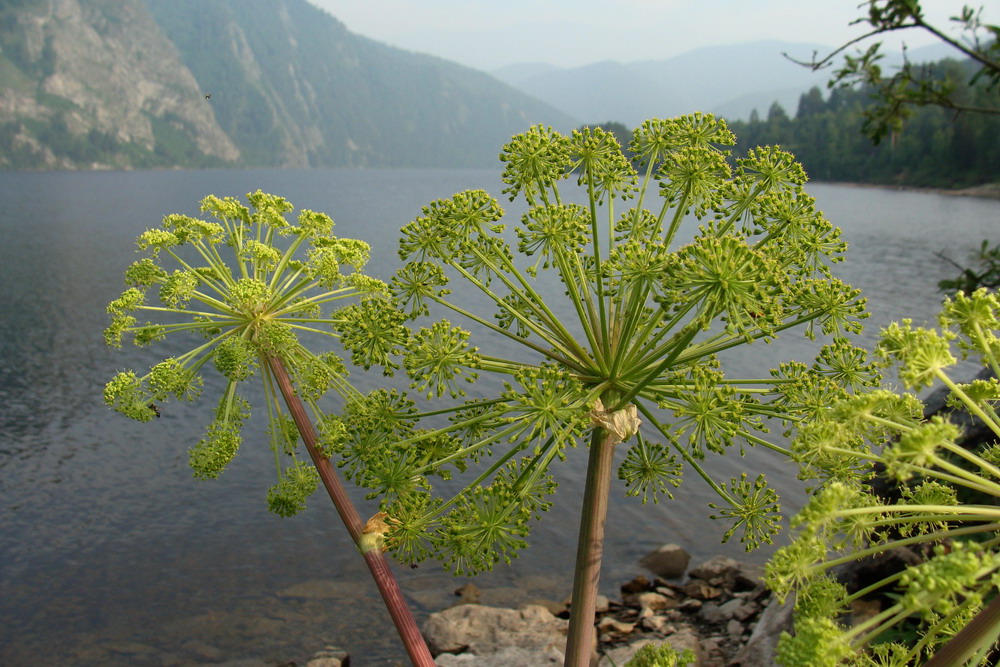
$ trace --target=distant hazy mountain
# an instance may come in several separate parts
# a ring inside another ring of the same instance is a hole
[[[763,115],[776,100],[792,116],[796,112],[799,96],[813,86],[825,87],[830,72],[814,72],[789,60],[783,53],[804,61],[810,59],[813,53],[826,54],[830,48],[817,44],[770,41],[760,41],[746,44],[700,48],[665,60],[627,63],[607,62],[565,69],[539,63],[513,65],[492,72],[494,76],[572,116],[592,122],[619,121],[632,128],[651,116],[667,117],[699,110],[716,113],[734,119],[746,119],[755,108]],[[911,51],[910,58],[917,62],[934,60],[952,55],[944,45]],[[886,58],[890,65],[897,60]]]
[[[501,144],[535,122],[569,129],[579,121],[483,73],[446,61],[393,48],[350,33],[340,21],[302,0],[1,0],[0,5],[0,168],[115,168],[169,166],[493,166]]]

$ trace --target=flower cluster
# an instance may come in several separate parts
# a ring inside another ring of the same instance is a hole
[[[215,367],[225,384],[216,412],[202,439],[190,449],[189,459],[196,478],[216,478],[237,454],[242,441],[241,430],[251,405],[237,393],[238,387],[258,375],[262,377],[271,425],[269,432],[280,480],[267,494],[270,510],[285,516],[299,512],[319,481],[311,462],[298,458],[298,433],[282,407],[267,360],[278,357],[295,378],[297,394],[320,415],[316,402],[330,390],[345,396],[354,396],[343,362],[333,353],[314,353],[298,342],[301,331],[353,337],[368,345],[369,355],[354,354],[366,365],[388,359],[381,340],[371,343],[371,334],[360,334],[375,321],[377,336],[390,327],[378,307],[378,299],[387,297],[387,286],[358,275],[370,252],[364,242],[334,237],[332,219],[325,214],[302,209],[294,223],[288,219],[294,206],[283,198],[258,191],[247,196],[250,207],[233,198],[206,197],[200,208],[212,221],[174,214],[165,217],[161,226],[140,234],[137,248],[147,254],[125,270],[126,291],[107,306],[112,321],[104,333],[107,343],[118,348],[128,336],[139,346],[168,337],[194,333],[195,348],[154,365],[141,377],[131,369],[119,373],[105,386],[105,403],[124,415],[144,422],[157,417],[168,399],[192,400],[202,391],[204,370]],[[324,317],[323,310],[346,299],[361,300]],[[140,323],[139,314],[162,321]]]
[[[524,546],[528,521],[546,506],[551,484],[549,466],[587,438],[593,447],[612,447],[623,438],[634,439],[617,472],[628,492],[645,500],[671,497],[685,469],[704,479],[720,495],[715,514],[734,524],[722,539],[738,534],[748,549],[770,541],[778,526],[779,498],[762,477],[716,483],[701,462],[706,457],[760,445],[787,456],[790,452],[768,436],[767,423],[782,419],[791,430],[821,408],[879,380],[878,369],[848,339],[866,315],[859,292],[831,278],[846,246],[803,188],[806,175],[791,155],[776,148],[757,148],[731,166],[729,149],[736,141],[723,120],[701,113],[668,120],[651,119],[635,130],[626,153],[614,135],[600,128],[583,128],[566,136],[540,125],[514,137],[502,150],[504,193],[526,204],[520,219],[507,224],[500,204],[483,190],[470,190],[429,203],[402,231],[398,252],[405,265],[392,277],[386,302],[362,301],[348,323],[335,325],[356,364],[403,368],[428,407],[406,401],[406,425],[372,423],[353,407],[329,427],[329,449],[341,459],[348,475],[380,497],[391,528],[388,546],[407,561],[436,555],[464,573],[492,566]],[[738,345],[767,343],[794,327],[806,335],[836,335],[814,361],[763,378],[731,379],[725,373],[724,352]],[[432,486],[430,476],[449,476],[468,464],[470,482]],[[609,426],[624,415],[643,427],[614,437]],[[493,375],[503,390],[486,396],[476,379]],[[500,355],[497,337],[513,343],[520,353]],[[421,322],[432,313],[450,312],[456,321]],[[688,232],[680,231],[692,214],[700,226]]]
[[[779,550],[767,565],[767,582],[780,597],[797,590],[795,636],[786,635],[779,646],[779,658],[783,664],[917,665],[936,652],[942,664],[987,664],[995,639],[992,622],[982,624],[960,643],[945,644],[978,613],[993,619],[994,610],[984,607],[1000,580],[1000,474],[994,445],[966,441],[961,423],[970,417],[995,436],[1000,436],[996,345],[1000,299],[982,289],[970,295],[959,294],[945,302],[937,329],[914,328],[908,320],[884,328],[877,352],[885,364],[895,366],[906,389],[919,390],[939,383],[948,393],[948,410],[967,414],[963,421],[951,419],[947,412],[924,416],[924,405],[912,394],[879,390],[856,395],[814,412],[813,421],[801,429],[792,447],[804,477],[820,480],[821,488],[791,522],[798,532],[791,544]],[[888,553],[907,553],[918,559],[902,571],[859,589],[850,589],[830,579],[835,567],[840,564]],[[967,384],[953,381],[949,368],[956,363],[953,347],[966,354],[977,354],[990,375]],[[842,625],[842,612],[863,597],[883,600],[881,611],[854,626]],[[909,634],[914,640],[904,644],[886,641],[887,637]]]

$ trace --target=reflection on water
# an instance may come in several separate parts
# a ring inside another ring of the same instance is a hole
[[[387,616],[331,505],[318,494],[305,514],[282,520],[266,512],[263,493],[273,480],[261,419],[255,417],[238,458],[220,481],[196,482],[187,467],[186,452],[210,417],[206,404],[172,405],[155,424],[137,424],[110,414],[100,401],[103,384],[118,368],[149,365],[152,352],[132,349],[110,352],[103,346],[104,305],[120,292],[121,271],[133,258],[133,238],[168,212],[195,214],[204,194],[239,195],[260,188],[288,197],[296,206],[331,212],[340,234],[366,239],[375,245],[371,270],[387,278],[398,264],[393,242],[384,243],[428,201],[468,187],[484,187],[499,195],[500,183],[493,171],[235,171],[75,174],[1,174],[0,250],[0,526],[0,664],[192,664],[256,657],[274,661],[302,658],[330,643],[347,648],[358,664],[392,664],[403,659]],[[875,314],[869,332],[899,317],[930,320],[940,300],[934,285],[953,271],[935,252],[961,259],[1000,223],[1000,202],[815,184],[810,190],[853,247],[837,274],[865,291]],[[724,528],[708,521],[710,494],[691,479],[678,502],[649,506],[615,495],[608,532],[606,589],[635,573],[635,559],[665,541],[682,543],[699,559],[720,552],[742,558],[740,545],[718,546]],[[527,550],[512,566],[476,580],[487,602],[510,603],[532,597],[564,598],[569,589],[577,506],[583,483],[584,451],[575,451],[557,473],[561,488],[549,517],[534,530],[532,541],[545,547]],[[396,568],[419,616],[448,605],[459,584],[431,564],[418,569]],[[712,468],[726,479],[742,470],[767,472],[789,510],[798,505],[798,485],[790,465],[753,450],[747,459],[715,459]],[[812,357],[812,345],[791,336],[726,361],[733,373],[760,373],[787,357]],[[361,386],[373,386],[383,378],[358,376]],[[362,514],[372,505],[356,495]]]

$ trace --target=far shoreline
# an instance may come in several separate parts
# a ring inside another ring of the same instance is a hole
[[[921,193],[994,199],[1000,199],[1000,183],[989,183],[965,188],[955,189],[887,184],[829,181],[821,181],[817,180],[810,182],[817,184],[870,189],[874,188]]]

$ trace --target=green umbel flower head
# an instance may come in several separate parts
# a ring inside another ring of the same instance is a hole
[[[547,506],[553,483],[548,468],[582,441],[630,444],[617,473],[629,494],[646,499],[672,495],[686,469],[707,481],[720,496],[716,514],[736,524],[722,539],[738,534],[748,548],[770,541],[778,526],[778,497],[761,475],[716,483],[703,465],[703,459],[758,445],[790,453],[767,434],[767,422],[778,419],[793,430],[805,417],[879,380],[876,368],[846,337],[859,331],[865,303],[858,292],[830,277],[846,246],[803,188],[805,173],[789,154],[775,148],[755,149],[731,166],[729,148],[736,140],[723,121],[705,113],[647,122],[635,131],[627,154],[611,132],[587,127],[566,136],[540,125],[514,137],[502,150],[504,194],[523,199],[523,213],[508,223],[499,202],[482,190],[468,190],[430,203],[403,229],[398,253],[405,264],[390,282],[394,308],[387,301],[359,314],[357,329],[341,328],[342,338],[357,362],[392,366],[396,353],[420,398],[381,404],[400,418],[372,421],[370,409],[351,406],[329,440],[351,476],[383,499],[394,533],[387,542],[405,560],[436,556],[465,573],[508,559],[525,543],[528,522]],[[788,366],[766,378],[731,378],[726,374],[725,351],[738,345],[767,343],[794,327],[806,335],[835,335],[813,365]],[[461,486],[432,484],[432,477],[456,477],[468,465]],[[487,393],[475,382],[491,376],[499,392]]]
[[[797,588],[799,597],[828,584],[836,565],[891,553],[907,553],[920,562],[909,562],[905,570],[855,590],[846,589],[827,605],[819,596],[796,611],[795,637],[783,638],[778,657],[787,665],[811,664],[898,665],[922,664],[933,653],[953,650],[939,664],[986,665],[996,640],[996,610],[986,605],[1000,580],[1000,458],[996,444],[967,442],[960,422],[940,413],[925,417],[925,407],[915,395],[878,390],[835,401],[813,413],[791,445],[804,477],[819,480],[821,487],[791,522],[797,533],[791,544],[778,550],[768,565],[768,583],[781,597]],[[956,359],[953,348],[978,355],[989,369],[997,372],[997,298],[983,289],[971,295],[959,294],[945,302],[939,321],[943,329],[914,328],[908,319],[885,328],[877,348],[880,358],[896,368],[905,388],[917,390],[940,384],[949,391],[948,407],[974,416],[996,437],[1000,437],[1000,420],[994,407],[1000,395],[995,377],[959,384],[948,375]],[[868,374],[864,366],[840,350],[839,340],[818,362],[825,372],[857,378]],[[845,608],[863,597],[881,601],[882,611],[867,621],[848,628],[837,623]],[[983,615],[961,643],[945,647],[951,637],[979,614]],[[869,483],[877,471],[888,490],[877,495]],[[912,637],[908,643],[878,644],[891,636]]]
[[[213,368],[221,375],[225,385],[215,413],[202,439],[190,449],[190,464],[197,478],[216,478],[237,454],[242,441],[241,426],[250,413],[250,404],[238,395],[238,386],[260,375],[271,420],[270,439],[280,479],[267,495],[270,509],[285,516],[304,508],[305,499],[317,486],[312,464],[298,459],[298,435],[281,406],[267,360],[278,357],[293,375],[299,396],[318,413],[315,402],[331,390],[349,398],[355,394],[347,382],[345,364],[333,353],[316,354],[298,341],[301,332],[350,335],[368,323],[364,315],[389,294],[386,285],[358,274],[370,254],[366,243],[332,236],[333,221],[325,214],[303,209],[292,223],[293,204],[282,198],[258,191],[247,196],[249,207],[233,198],[206,197],[200,206],[208,221],[182,215],[167,215],[160,227],[141,233],[137,247],[147,255],[125,270],[126,290],[106,308],[112,320],[105,333],[107,343],[117,347],[129,336],[139,346],[165,338],[187,335],[196,343],[192,349],[156,364],[143,377],[130,370],[121,372],[104,388],[105,403],[124,415],[144,422],[158,417],[169,399],[196,399],[203,386],[202,373]],[[332,315],[323,313],[346,299],[355,301]],[[365,357],[366,366],[386,358],[385,353]],[[137,314],[162,320],[140,324]]]

